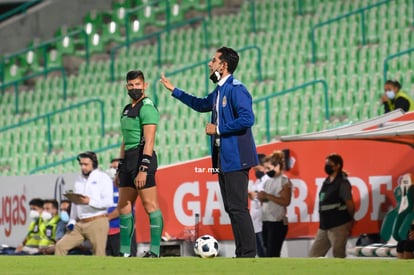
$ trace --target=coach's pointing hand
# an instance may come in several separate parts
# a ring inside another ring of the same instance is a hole
[[[163,84],[165,88],[166,88],[171,92],[173,91],[175,87],[174,86],[165,76],[163,72],[161,75],[160,83],[161,82]]]

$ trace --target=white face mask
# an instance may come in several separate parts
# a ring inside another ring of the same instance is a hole
[[[110,168],[106,171],[108,175],[109,175],[112,180],[116,179],[115,178],[115,174],[116,176],[117,169],[110,167],[112,168]]]
[[[35,210],[30,210],[29,216],[34,220],[38,219],[40,216],[39,212]]]
[[[43,211],[41,215],[41,216],[43,220],[48,221],[52,218],[52,214],[46,211]]]
[[[386,96],[390,99],[394,99],[395,97],[395,93],[391,90],[387,91],[386,92]]]

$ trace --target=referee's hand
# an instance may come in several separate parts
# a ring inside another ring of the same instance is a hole
[[[166,88],[171,92],[173,91],[175,87],[174,86],[165,76],[163,72],[161,75],[160,83],[161,82],[163,84],[165,88]]]
[[[140,171],[137,175],[135,179],[134,178],[134,183],[137,189],[141,189],[145,186],[147,177],[147,172],[144,172]]]

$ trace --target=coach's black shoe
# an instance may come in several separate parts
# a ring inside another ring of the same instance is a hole
[[[150,251],[146,251],[143,257],[144,258],[159,258],[159,256],[154,253]]]

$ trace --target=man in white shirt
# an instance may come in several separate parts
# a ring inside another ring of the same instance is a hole
[[[98,170],[98,160],[95,153],[88,151],[78,155],[78,161],[81,168],[82,175],[77,179],[75,183],[73,196],[68,197],[73,203],[70,215],[70,220],[67,226],[70,231],[56,244],[55,255],[66,255],[69,250],[80,245],[85,239],[89,240],[92,245],[93,255],[102,256],[106,255],[105,249],[109,227],[109,222],[106,214],[108,209],[113,203],[113,191],[112,180],[105,172]]]

